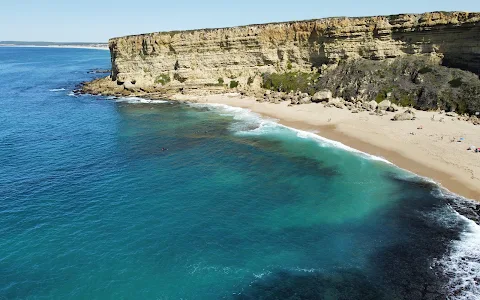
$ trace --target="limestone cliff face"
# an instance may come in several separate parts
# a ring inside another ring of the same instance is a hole
[[[343,60],[361,58],[372,60],[381,60],[408,55],[424,54],[436,57],[445,65],[459,68],[480,74],[480,13],[452,12],[453,13],[436,12],[432,13],[354,18],[334,18],[218,29],[209,29],[175,32],[162,32],[114,38],[109,41],[112,64],[112,79],[121,84],[134,84],[138,87],[156,87],[164,85],[214,84],[236,80],[242,86],[259,84],[261,73],[271,72],[300,71],[331,68]]]

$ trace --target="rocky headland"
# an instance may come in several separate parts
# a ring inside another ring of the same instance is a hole
[[[105,95],[145,97],[151,99],[168,99],[226,104],[244,107],[267,116],[275,117],[287,125],[310,130],[318,130],[323,135],[364,151],[385,157],[400,166],[436,180],[451,190],[471,198],[480,199],[480,154],[466,150],[480,144],[480,111],[480,13],[454,12],[432,12],[432,13],[350,18],[346,17],[213,29],[154,33],[114,38],[109,41],[112,68],[110,76],[86,83],[76,92]],[[331,134],[332,125],[337,130]]]
[[[154,33],[114,38],[109,41],[113,71],[109,77],[84,85],[84,91],[89,92],[124,95],[139,94],[206,93],[223,93],[232,90],[239,90],[263,100],[262,88],[288,93],[298,91],[313,96],[317,91],[329,90],[334,98],[340,98],[352,103],[388,100],[397,105],[410,106],[420,109],[440,109],[472,114],[480,110],[480,13],[454,12],[432,12],[434,13],[352,18],[336,18],[214,29]],[[311,99],[297,95],[292,95],[292,104],[310,103]],[[271,99],[267,97],[265,101],[281,101],[282,97]]]

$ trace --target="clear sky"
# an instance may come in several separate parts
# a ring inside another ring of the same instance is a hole
[[[282,21],[310,19],[337,16],[365,16],[404,13],[417,13],[431,11],[451,11],[455,10],[480,12],[480,0],[391,0],[375,1],[331,0],[327,1],[315,0],[229,0],[225,1],[205,0],[190,1],[186,0],[118,0],[114,1],[96,0],[0,0],[0,40],[75,42],[106,42],[110,37],[159,31],[222,27]]]

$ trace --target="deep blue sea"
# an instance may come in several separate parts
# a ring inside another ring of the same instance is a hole
[[[108,51],[82,49],[0,48],[0,299],[358,299],[480,299],[480,227],[475,223],[477,204],[442,191],[432,182],[397,168],[384,160],[364,154],[311,133],[290,129],[245,110],[221,105],[185,104],[167,101],[149,101],[133,98],[114,99],[98,96],[75,96],[72,92],[80,82],[106,75],[88,73],[94,69],[107,69],[110,63]]]

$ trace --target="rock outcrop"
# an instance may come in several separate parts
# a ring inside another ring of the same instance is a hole
[[[242,85],[253,84],[257,75],[267,72],[280,72],[290,70],[309,70],[334,65],[343,60],[361,58],[380,60],[415,54],[431,54],[442,59],[443,64],[480,74],[480,13],[452,12],[454,13],[436,12],[432,13],[354,18],[331,18],[315,20],[226,28],[171,32],[162,32],[114,38],[109,41],[112,64],[112,79],[121,83],[130,82],[149,87],[161,84],[162,80],[159,76],[164,75],[169,77],[173,83],[202,84],[228,84],[232,81],[237,81]]]
[[[466,103],[478,94],[477,86],[469,84],[477,80],[480,73],[480,13],[456,12],[432,12],[432,13],[350,18],[346,17],[213,29],[153,33],[115,38],[109,41],[112,66],[111,77],[85,85],[84,91],[114,94],[143,93],[164,93],[171,91],[205,90],[222,91],[228,89],[257,90],[261,87],[283,92],[300,91],[308,94],[314,98],[298,97],[291,103],[323,102],[335,97],[346,99],[354,98],[366,102],[373,100],[380,102],[386,99],[394,103],[425,109],[444,109],[472,113],[480,109],[480,103]],[[433,89],[423,88],[440,75],[449,80],[442,87]],[[405,77],[408,82],[400,81],[404,86],[397,90],[397,77]],[[434,66],[453,68],[459,72],[448,73]],[[330,90],[332,95],[314,94],[322,90]],[[281,74],[272,79],[268,74]],[[432,98],[435,91],[442,92]]]
[[[401,113],[399,113],[394,116],[392,120],[397,121],[411,120],[415,119],[415,113],[411,110],[407,109],[407,110]]]

